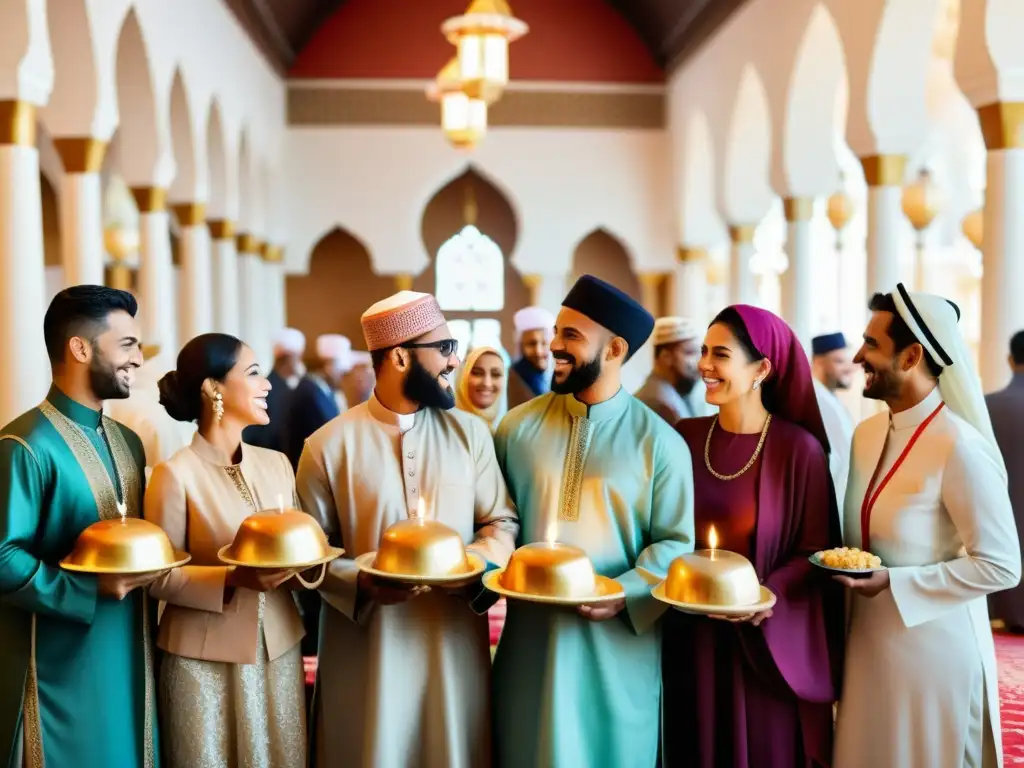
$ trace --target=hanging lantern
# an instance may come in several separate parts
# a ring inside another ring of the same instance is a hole
[[[839,189],[828,198],[827,205],[827,216],[836,234],[836,247],[838,251],[842,249],[841,234],[853,216],[853,203],[845,189],[845,177],[840,173],[840,180]]]
[[[109,268],[107,280],[109,287],[128,291],[132,290],[132,271],[126,262],[129,256],[137,252],[139,247],[139,234],[137,230],[122,227],[118,225],[110,225],[104,232],[104,241],[105,249],[113,261]]]
[[[962,222],[962,231],[964,235],[976,249],[981,250],[983,242],[984,230],[984,220],[983,209],[976,209],[965,216]]]
[[[458,58],[453,58],[439,73],[434,83],[428,90],[428,98],[441,103],[441,119],[443,132],[450,143],[458,149],[472,149],[486,136],[488,110],[487,105],[483,99],[469,95],[464,88],[460,74]]]
[[[473,0],[464,15],[447,19],[441,29],[446,38],[458,48],[458,60],[463,83],[469,94],[490,104],[498,100],[509,80],[508,44],[528,33],[528,25],[514,17],[506,0]]]
[[[930,171],[923,169],[915,181],[904,189],[902,201],[903,211],[914,228],[920,233],[930,225],[938,213],[941,207],[941,191],[932,183]]]

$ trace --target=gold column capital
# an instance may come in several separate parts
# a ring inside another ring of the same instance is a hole
[[[131,192],[135,200],[140,213],[147,213],[158,212],[166,210],[166,189],[159,187],[132,187]]]
[[[54,139],[54,145],[63,163],[65,172],[71,174],[99,173],[101,169],[107,147],[107,142],[90,137],[67,137]]]
[[[783,199],[783,203],[785,218],[787,222],[803,221],[810,220],[813,214],[814,202],[814,197],[787,197]]]
[[[398,273],[393,276],[395,284],[396,291],[411,290],[413,283],[413,275],[410,273]]]
[[[148,361],[151,360],[161,353],[161,344],[142,344],[141,349],[144,361]]]
[[[206,222],[213,240],[233,239],[235,235],[234,224],[232,220],[228,219],[211,219]]]
[[[268,242],[263,245],[262,254],[263,260],[269,263],[279,263],[283,261],[283,247],[273,245]]]
[[[257,254],[259,251],[259,241],[254,235],[247,233],[238,233],[235,237],[237,253],[242,253]]]
[[[728,227],[731,243],[738,244],[752,243],[757,226],[753,224],[739,224],[737,225],[731,225]]]
[[[543,278],[542,274],[532,273],[521,274],[521,278],[523,285],[532,291],[538,289],[543,284]]]
[[[644,288],[657,289],[663,282],[667,276],[665,272],[646,271],[638,273],[638,278]]]
[[[707,252],[706,248],[686,246],[678,246],[676,255],[678,263],[698,263],[704,261],[707,257]]]
[[[18,100],[1,100],[0,105],[0,145],[36,146],[36,106],[29,102]]]
[[[867,186],[871,187],[888,186],[903,186],[906,162],[906,155],[879,154],[866,156],[860,158]]]
[[[171,204],[171,207],[181,227],[191,227],[201,225],[205,220],[205,203],[192,202],[186,203]]]
[[[997,102],[977,108],[977,112],[985,144],[989,151],[1020,148],[1024,147],[1024,102]]]

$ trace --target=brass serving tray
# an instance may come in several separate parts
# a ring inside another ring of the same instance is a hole
[[[486,562],[483,557],[473,552],[467,551],[466,557],[471,566],[469,570],[456,573],[434,576],[407,574],[401,574],[380,570],[373,566],[378,552],[373,551],[357,556],[354,561],[361,571],[378,578],[405,584],[420,585],[426,586],[451,584],[471,580],[477,577],[486,570]]]
[[[742,617],[767,610],[774,606],[777,599],[774,593],[762,584],[760,588],[760,600],[756,604],[737,606],[729,606],[689,603],[679,602],[668,597],[665,592],[665,582],[660,582],[652,591],[652,596],[659,601],[687,614],[706,616]]]
[[[509,590],[500,584],[500,579],[506,569],[502,568],[490,571],[483,577],[483,584],[485,588],[506,598],[542,604],[576,607],[586,605],[593,605],[615,601],[625,597],[625,592],[621,584],[613,579],[599,575],[596,576],[597,588],[595,595],[580,597],[567,597],[526,593]]]

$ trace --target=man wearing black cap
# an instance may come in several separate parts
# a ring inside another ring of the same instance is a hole
[[[844,336],[840,331],[815,337],[812,341],[812,362],[815,392],[831,449],[829,454],[830,472],[833,478],[839,509],[843,509],[854,427],[850,413],[835,394],[836,390],[846,390],[851,386],[854,370],[851,353]]]
[[[613,765],[619,768],[651,768],[657,760],[660,713],[660,641],[655,625],[663,610],[651,596],[651,582],[663,579],[672,560],[693,549],[693,480],[690,453],[684,441],[668,424],[620,387],[621,367],[649,337],[655,321],[638,303],[611,285],[583,275],[567,296],[558,315],[551,350],[555,363],[551,391],[512,410],[501,423],[495,441],[497,458],[521,515],[521,544],[555,541],[583,549],[599,574],[616,580],[624,592],[622,598],[571,609],[511,600],[494,667],[496,763],[517,768]]]

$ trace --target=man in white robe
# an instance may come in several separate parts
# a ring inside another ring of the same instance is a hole
[[[360,766],[379,768],[485,768],[491,763],[490,664],[486,610],[491,603],[478,581],[460,588],[423,590],[373,578],[360,571],[353,558],[377,550],[383,533],[396,522],[419,516],[440,521],[458,532],[467,548],[484,557],[489,568],[505,566],[520,526],[496,460],[490,431],[483,420],[456,409],[448,379],[458,366],[457,345],[433,296],[403,291],[369,308],[361,320],[377,376],[373,397],[325,425],[308,439],[298,467],[297,486],[303,508],[317,519],[332,541],[347,551],[332,563],[320,591],[324,601],[317,693],[312,717],[315,767]]]
[[[829,464],[839,508],[843,508],[849,468],[850,454],[854,429],[854,424],[848,410],[835,394],[836,390],[845,390],[851,387],[854,369],[849,348],[843,334],[839,332],[817,336],[812,341],[812,368],[815,393],[830,446]]]
[[[651,340],[654,347],[654,365],[643,386],[633,394],[673,427],[681,419],[714,415],[716,409],[705,400],[706,389],[697,367],[699,361],[703,335],[689,320],[679,317],[661,317],[656,320]]]
[[[890,409],[862,422],[855,431],[845,510],[845,543],[877,554],[887,568],[862,579],[836,576],[852,594],[842,701],[838,707],[835,768],[996,768],[1002,764],[997,671],[986,596],[1020,582],[1021,557],[1003,464],[966,343],[957,328],[959,310],[944,298],[910,293],[900,284],[892,294],[877,294],[871,301],[872,315],[855,361],[866,370],[865,396],[884,401]]]
[[[509,368],[507,390],[508,408],[513,408],[538,396],[545,394],[550,390],[553,367],[550,350],[550,344],[553,338],[555,318],[550,312],[540,306],[528,306],[518,311],[513,318],[517,342],[518,357]]]

